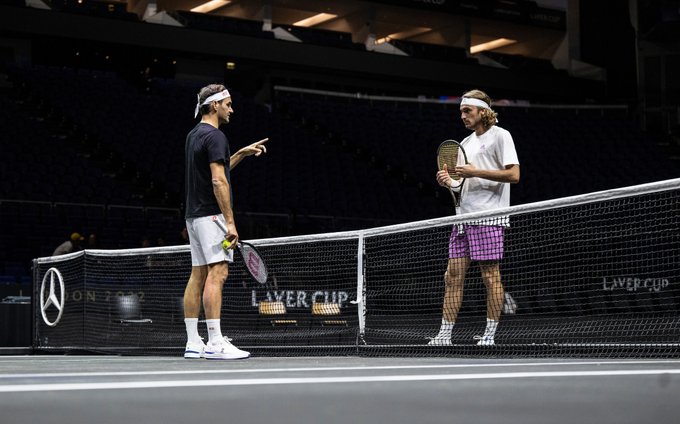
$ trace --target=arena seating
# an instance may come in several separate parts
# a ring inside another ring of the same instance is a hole
[[[654,142],[642,133],[628,111],[620,108],[555,108],[499,107],[494,108],[499,114],[499,126],[509,130],[513,136],[522,166],[522,183],[513,187],[513,204],[525,203],[654,181],[673,177],[676,171],[668,159],[659,151]],[[461,140],[469,133],[460,123],[457,105],[439,105],[385,101],[339,100],[324,96],[280,93],[279,102],[298,116],[323,128],[373,156],[403,170],[417,181],[427,184],[433,180],[434,160],[422,159],[432,158],[438,144],[446,138]],[[634,162],[639,165],[633,173],[627,165]]]
[[[206,82],[153,79],[148,87],[140,87],[113,72],[39,65],[14,69],[10,74],[16,88],[0,94],[0,123],[6,130],[3,151],[8,167],[2,169],[0,200],[0,211],[5,229],[0,244],[5,260],[0,275],[12,275],[17,282],[29,275],[30,258],[47,255],[73,231],[97,234],[103,248],[139,247],[142,237],[149,237],[154,245],[160,237],[168,244],[178,244],[182,220],[184,138],[194,124],[193,113],[196,92]],[[251,238],[350,229],[437,217],[450,213],[450,198],[434,182],[436,146],[446,138],[462,139],[468,133],[460,123],[457,105],[371,101],[277,91],[271,105],[262,105],[232,89],[235,113],[226,130],[233,150],[265,137],[270,137],[268,154],[256,160],[245,160],[233,173],[235,204],[243,237]],[[669,178],[677,172],[639,129],[626,110],[497,107],[501,125],[513,134],[522,166],[522,182],[513,187],[513,205]]]

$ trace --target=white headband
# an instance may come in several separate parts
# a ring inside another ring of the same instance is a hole
[[[231,96],[227,89],[224,90],[218,93],[212,95],[205,99],[205,100],[201,105],[200,100],[200,95],[197,95],[198,99],[198,101],[195,110],[195,117],[197,117],[201,106],[204,105],[208,104],[214,101],[220,101]]]
[[[476,106],[488,109],[490,109],[490,107],[487,103],[482,100],[474,98],[464,97],[463,97],[460,104],[461,106],[465,105],[469,105]]]

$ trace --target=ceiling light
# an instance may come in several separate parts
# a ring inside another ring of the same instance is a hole
[[[292,25],[294,26],[307,27],[311,27],[324,22],[334,19],[338,17],[338,15],[332,14],[322,13],[318,14],[310,17],[293,23]]]
[[[192,12],[203,13],[207,13],[222,7],[230,3],[232,0],[212,0],[195,7],[189,10]]]
[[[517,43],[517,40],[508,39],[504,38],[500,38],[495,40],[475,45],[470,47],[470,53],[475,54],[484,51],[492,50],[509,45]]]
[[[432,29],[425,27],[418,27],[407,30],[390,34],[385,37],[376,40],[374,44],[382,44],[389,41],[397,39],[405,39],[413,37],[427,32],[432,31]]]
[[[416,27],[406,30],[402,31],[388,35],[388,38],[393,39],[405,39],[410,38],[433,30],[431,28],[423,27]]]

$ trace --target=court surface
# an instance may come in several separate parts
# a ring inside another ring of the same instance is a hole
[[[238,361],[211,361],[164,357],[78,356],[34,355],[30,356],[0,356],[0,423],[11,423],[288,423],[505,423],[673,423],[680,417],[680,360],[496,359],[314,357],[273,358],[259,357]]]

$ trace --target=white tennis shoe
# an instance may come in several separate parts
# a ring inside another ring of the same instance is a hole
[[[431,338],[429,342],[428,343],[429,346],[450,346],[452,345],[451,336],[450,332],[446,332],[440,331],[435,337]]]
[[[239,349],[233,345],[227,337],[222,338],[214,343],[209,341],[205,348],[205,358],[208,359],[228,360],[235,359],[244,359],[249,357],[251,353]]]
[[[495,345],[494,336],[485,335],[481,336],[476,336],[472,337],[476,340],[478,340],[477,345],[478,346],[493,346]]]
[[[184,358],[187,359],[200,359],[205,357],[205,349],[206,345],[202,341],[199,343],[192,343],[190,340],[186,345],[185,349]]]

